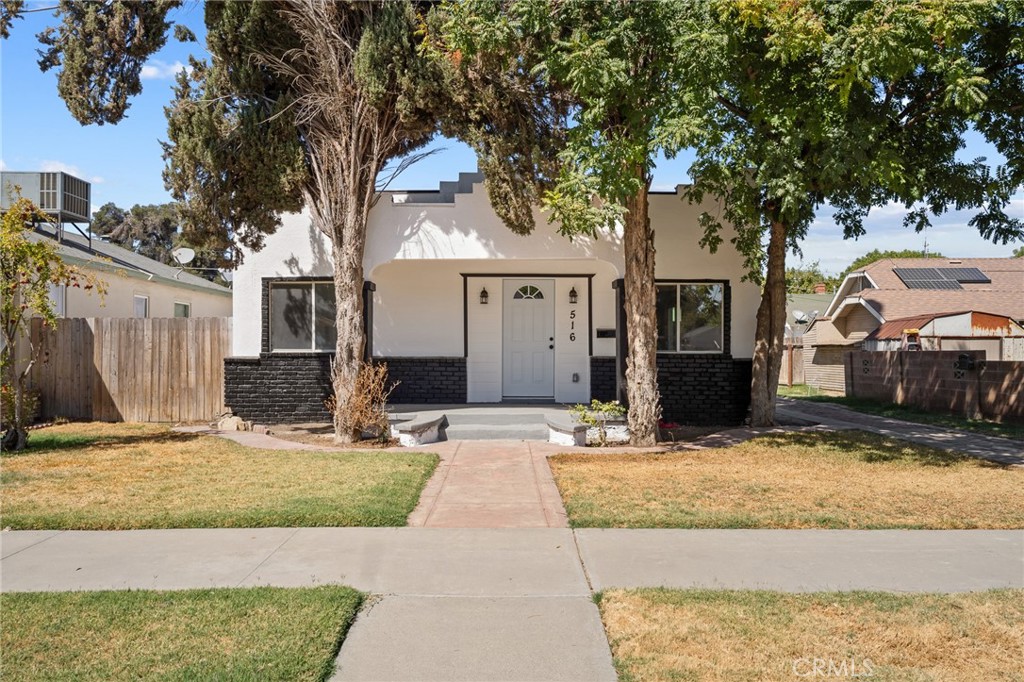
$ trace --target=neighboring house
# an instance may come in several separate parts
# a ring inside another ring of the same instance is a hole
[[[943,313],[896,319],[886,322],[866,337],[862,345],[864,351],[906,350],[939,351],[959,351],[963,350],[984,351],[986,360],[1024,361],[1024,326],[1007,316],[974,311]]]
[[[805,383],[803,355],[803,337],[810,324],[828,305],[832,298],[832,294],[826,293],[802,294],[798,293],[788,293],[787,298],[784,337],[785,348],[780,368],[779,385],[790,385]],[[823,292],[827,289],[823,283],[817,287]]]
[[[828,392],[843,393],[845,389],[843,352],[859,348],[870,334],[887,322],[909,317],[931,316],[958,311],[978,311],[1019,321],[1024,320],[1024,259],[973,259],[917,258],[880,260],[848,275],[821,316],[810,324],[804,336],[804,366],[806,383]]]
[[[824,293],[824,285],[822,293],[807,294],[787,293],[785,336],[787,344],[803,336],[811,322],[825,310],[833,297],[833,293]]]
[[[64,232],[57,250],[63,260],[91,272],[106,283],[107,291],[104,298],[77,288],[55,287],[50,291],[60,317],[139,317],[159,318],[182,317],[226,317],[231,315],[232,305],[231,290],[178,268],[164,264],[95,237],[91,241],[78,234]],[[37,239],[57,239],[53,226],[43,225],[31,237]]]
[[[90,183],[61,172],[3,172],[0,176],[0,207],[5,210],[14,200],[14,186],[21,187],[21,195],[31,200],[53,219],[53,223],[38,225],[31,239],[56,241],[61,259],[92,273],[108,285],[105,297],[74,288],[53,287],[51,296],[59,317],[222,317],[231,315],[231,290],[178,268],[164,264],[90,235],[82,226],[90,221],[91,188]]]
[[[607,234],[595,239],[562,237],[538,210],[536,233],[523,237],[510,232],[491,208],[480,174],[464,174],[435,192],[386,192],[370,214],[364,262],[368,355],[388,363],[391,379],[401,381],[390,398],[393,403],[587,402],[592,398],[607,400],[623,395],[625,338],[621,283],[624,270],[621,234]],[[664,417],[688,423],[739,423],[748,407],[758,287],[744,280],[743,258],[727,243],[714,255],[700,247],[699,213],[714,206],[690,206],[677,191],[652,194],[649,204],[657,251],[658,370]],[[331,246],[305,214],[284,216],[284,224],[258,253],[247,252],[234,280],[233,357],[226,360],[225,402],[239,416],[264,422],[326,420],[322,401],[330,394],[329,363],[335,347]]]

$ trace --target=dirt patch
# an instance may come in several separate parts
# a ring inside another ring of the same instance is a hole
[[[286,425],[272,425],[268,427],[269,435],[286,440],[320,446],[333,446],[334,429],[332,424],[288,424]],[[377,438],[365,438],[364,440],[354,443],[343,445],[347,449],[386,449],[402,446],[397,439],[391,438],[384,440]]]

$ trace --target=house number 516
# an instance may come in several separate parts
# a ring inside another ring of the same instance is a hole
[[[569,342],[576,342],[575,326],[576,310],[572,309],[569,314],[570,323],[570,327]]]

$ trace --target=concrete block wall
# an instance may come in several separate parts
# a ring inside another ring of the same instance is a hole
[[[844,355],[847,395],[891,402],[929,411],[1002,421],[1024,421],[1024,362],[986,361],[984,351],[852,351]],[[968,356],[973,362],[973,367],[960,360]]]

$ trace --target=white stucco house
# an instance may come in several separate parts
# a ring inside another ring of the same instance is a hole
[[[391,378],[400,382],[391,397],[397,403],[587,402],[593,397],[608,400],[623,396],[625,335],[621,285],[624,268],[621,239],[611,232],[598,239],[565,239],[538,211],[536,232],[529,236],[514,235],[493,212],[479,174],[466,174],[434,191],[386,191],[370,214],[364,262],[368,356],[388,364]],[[225,403],[241,417],[270,423],[326,420],[322,401],[330,394],[329,360],[335,346],[331,249],[305,213],[284,216],[283,225],[259,252],[246,252],[233,285],[233,356],[225,360]],[[677,190],[651,194],[649,213],[656,233],[659,335],[658,367],[664,417],[686,423],[739,423],[747,411],[756,310],[761,296],[757,286],[743,280],[743,261],[727,241],[715,255],[701,249],[698,216],[704,207],[690,205]]]

